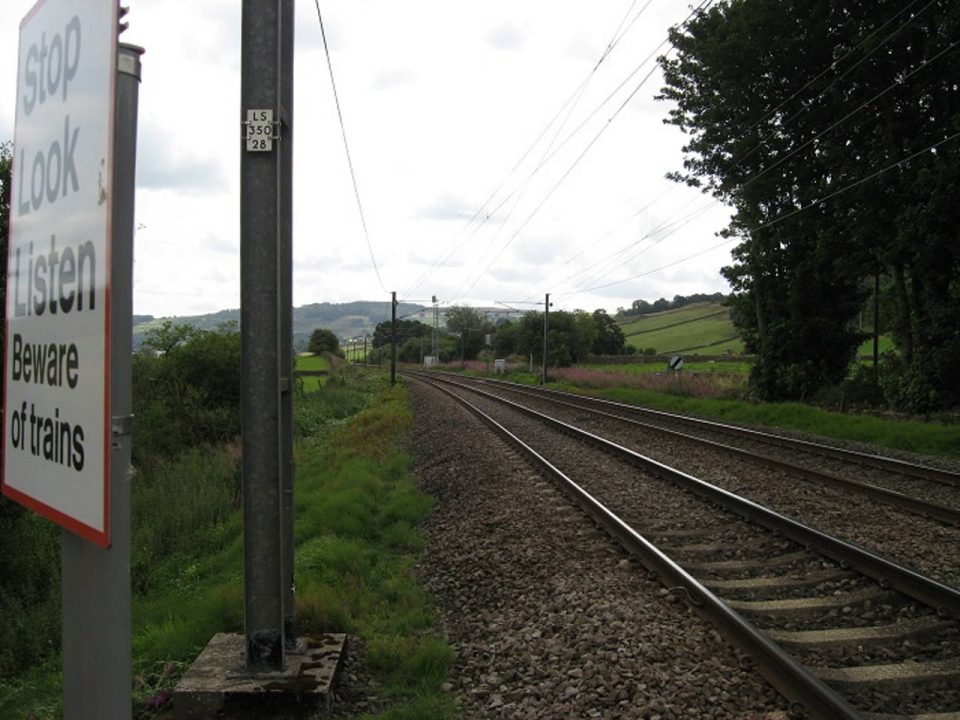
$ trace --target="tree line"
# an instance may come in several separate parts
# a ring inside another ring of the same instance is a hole
[[[453,306],[445,312],[445,326],[439,330],[439,362],[481,359],[485,357],[533,356],[535,362],[542,362],[544,317],[542,312],[528,312],[518,320],[504,319],[493,321],[477,309],[465,306]],[[548,362],[551,366],[560,367],[583,361],[591,354],[617,355],[627,353],[625,336],[614,320],[602,308],[590,313],[583,311],[553,311],[549,313],[547,338]],[[397,321],[396,337],[398,361],[407,362],[420,362],[423,356],[432,354],[434,328],[417,320],[402,319]],[[391,322],[385,321],[376,325],[371,344],[377,353],[389,347],[391,340]]]
[[[898,351],[883,359],[878,376],[869,378],[888,406],[920,413],[960,406],[960,331],[960,205],[956,201],[960,180],[960,89],[955,78],[960,30],[960,5],[953,0],[934,0],[921,6],[890,0],[862,3],[830,3],[801,0],[720,0],[669,34],[676,52],[659,58],[666,82],[658,98],[672,102],[667,121],[688,133],[683,170],[672,178],[702,189],[733,208],[732,220],[722,233],[736,243],[731,264],[721,270],[733,288],[733,313],[748,351],[757,355],[750,382],[762,399],[801,400],[846,379],[864,334],[857,321],[867,302],[889,308],[889,327]]]
[[[647,315],[681,308],[691,304],[700,303],[724,303],[727,299],[727,295],[719,292],[710,294],[697,293],[689,296],[676,295],[671,301],[662,297],[652,303],[642,299],[634,300],[629,308],[618,308],[616,317],[622,319],[633,317],[641,317]]]

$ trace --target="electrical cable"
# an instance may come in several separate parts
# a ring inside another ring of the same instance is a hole
[[[747,133],[775,113],[787,103],[812,85],[849,56],[864,45],[867,41],[885,28],[921,0],[913,0],[907,5],[877,28],[866,36],[855,46],[848,51],[840,58],[832,63],[829,67],[807,82],[798,90],[748,127],[741,137],[745,137]],[[869,52],[861,58],[852,66],[848,68],[828,85],[817,93],[811,102],[816,100],[831,89],[840,80],[846,77],[857,67],[881,48],[898,34],[918,16],[937,0],[931,0],[913,16],[888,35]],[[750,156],[762,146],[763,139],[736,162],[734,169],[738,167]],[[802,110],[782,122],[783,125],[794,120],[806,110]],[[615,258],[622,251],[617,251],[612,256],[608,256],[608,262]],[[718,204],[719,200],[711,203],[711,206]],[[636,242],[639,242],[647,238],[642,238]],[[874,98],[864,105],[871,103]],[[751,182],[757,178],[751,178]],[[853,112],[859,111],[862,107]],[[807,104],[806,108],[811,107]],[[837,124],[844,121],[840,120]],[[635,256],[629,260],[635,259]],[[797,151],[803,148],[798,148]]]
[[[462,298],[473,289],[486,272],[492,267],[502,254],[512,243],[563,183],[618,116],[654,73],[656,69],[655,66],[639,83],[602,127],[541,201],[520,225],[496,254],[491,262],[479,273],[468,287],[456,295],[457,299]]]
[[[742,185],[740,188],[744,188],[794,155],[802,150],[823,135],[832,130],[885,94],[904,82],[925,67],[949,51],[959,43],[955,42],[932,57],[925,60],[920,65],[879,93],[799,147],[778,160],[775,164],[765,169]],[[857,67],[904,29],[911,22],[937,0],[931,0],[912,17],[889,34],[868,53],[835,79],[815,96],[814,100],[818,98],[831,89],[840,80],[846,77]],[[867,41],[920,1],[914,0],[912,2],[869,34],[839,60],[833,63],[830,67],[836,67],[837,63],[848,57],[857,49],[863,46]],[[807,88],[826,74],[827,69],[806,83],[803,87],[766,114],[750,127],[753,128]],[[759,148],[759,143],[738,161],[737,167],[751,154]],[[610,256],[600,263],[608,263],[616,259],[623,249]],[[629,262],[653,247],[655,243],[623,262]],[[561,297],[565,297],[580,292],[579,287],[583,287],[584,283],[579,283],[577,288]],[[799,117],[800,111],[789,118],[785,123]],[[710,206],[718,204],[719,200],[711,202]],[[635,242],[640,243],[646,236]],[[575,277],[584,271],[572,276]]]
[[[654,241],[628,257],[616,257],[603,259],[586,270],[602,265],[600,269],[580,281],[569,291],[563,294],[557,293],[558,300],[579,292],[600,276],[605,274],[611,270],[610,264],[615,262],[623,267],[632,262],[661,243],[708,210],[719,204],[720,200],[712,200],[681,217],[663,223],[627,248],[632,247],[643,241],[657,237]]]
[[[960,137],[960,130],[923,149],[914,153],[867,176],[850,183],[811,202],[806,205],[783,214],[771,220],[745,230],[746,232],[753,233],[773,226],[801,213],[809,210],[852,189],[905,164],[925,153],[934,152],[940,147],[951,141]],[[732,237],[696,253],[651,270],[616,281],[581,289],[574,294],[608,288],[662,271],[706,254],[737,240],[739,237]]]
[[[960,39],[952,43],[930,58],[926,59],[918,66],[892,83],[886,88],[823,130],[817,133],[799,146],[786,154],[771,165],[765,168],[744,183],[739,186],[741,190],[747,187],[806,148],[824,135],[830,132],[881,97],[898,87],[902,87],[906,81],[951,50],[960,45]]]
[[[658,68],[654,66],[627,97],[608,120],[538,205],[534,209],[480,273],[474,275],[472,281],[468,279],[468,286],[457,294],[457,299],[464,297],[473,288],[519,234],[534,217],[575,168],[613,121],[617,117]],[[599,106],[573,131],[561,143],[550,155],[544,158],[543,163],[549,162],[564,145],[568,142],[608,103],[645,64],[655,57],[662,47],[668,43],[670,39],[666,39],[635,68]],[[715,0],[701,0],[700,5],[692,9],[681,25],[686,25],[696,14],[706,10]],[[528,182],[542,165],[539,165],[524,182]]]
[[[329,48],[323,23],[319,0],[315,0],[316,7],[327,64],[344,146],[353,187],[363,231],[371,262],[380,286],[384,293],[388,292],[381,276],[375,256],[364,213],[346,133],[344,121],[334,76]]]
[[[591,247],[594,247],[619,230],[676,189],[677,185],[672,182],[666,190],[634,212],[628,217],[604,233],[591,243]],[[524,297],[530,297],[533,293],[528,293],[531,289],[543,284],[552,279],[556,272],[530,283],[517,293]],[[563,264],[567,266],[588,251],[588,247],[583,247],[580,251],[571,256]],[[597,265],[596,263],[567,278],[566,283]],[[643,238],[633,241],[626,246],[621,248],[613,254],[616,255],[635,244],[642,241]],[[605,262],[609,257],[599,262]]]
[[[884,23],[867,35],[856,45],[818,74],[791,95],[754,122],[740,135],[740,139],[746,138],[748,134],[815,83],[862,47],[874,36],[921,0],[913,0]],[[813,103],[883,47],[929,7],[939,0],[931,0],[924,7],[876,45],[872,49],[815,95],[808,104],[780,123],[781,127],[792,122],[803,113],[808,112]],[[761,138],[753,148],[742,156],[734,167],[734,171],[747,159],[761,147],[766,138]]]
[[[462,248],[463,244],[473,237],[516,193],[528,183],[555,153],[546,156],[574,109],[590,80],[607,58],[652,2],[648,0],[624,28],[625,21],[636,4],[637,0],[633,1],[597,62],[577,88],[565,101],[533,142],[514,165],[497,187],[467,222],[451,243],[451,247],[436,260],[404,294],[410,294],[418,288],[439,268],[445,266],[451,257]],[[536,147],[569,106],[569,111],[548,145],[546,152],[529,175],[495,207],[487,212],[474,230],[461,243],[457,244],[462,235],[471,227]],[[637,71],[639,67],[614,92],[618,91]],[[706,2],[711,3],[715,0],[702,0]],[[561,145],[569,141],[569,136]]]

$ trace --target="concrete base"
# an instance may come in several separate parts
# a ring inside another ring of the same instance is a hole
[[[305,638],[303,653],[287,653],[285,672],[250,675],[245,672],[245,636],[237,634],[218,634],[210,641],[174,690],[173,699],[176,720],[211,720],[215,718],[234,720],[258,719],[281,720],[302,720],[327,715],[332,707],[334,689],[346,641],[346,635],[336,634]]]

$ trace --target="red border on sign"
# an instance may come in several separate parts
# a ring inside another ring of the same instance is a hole
[[[117,64],[119,40],[118,33],[118,12],[119,0],[111,4],[111,21],[113,48],[110,63],[110,78],[107,155],[108,185],[109,191],[106,206],[106,254],[104,272],[104,418],[103,452],[104,456],[103,483],[103,530],[96,528],[7,485],[5,475],[5,463],[0,461],[0,491],[4,495],[79,536],[103,548],[110,548],[111,516],[110,510],[111,480],[111,441],[112,437],[111,408],[111,373],[112,363],[111,340],[111,309],[113,230],[113,199],[115,187],[114,147],[115,143]],[[5,344],[2,361],[3,373],[3,393],[1,399],[5,407],[7,385],[7,352]],[[0,406],[0,448],[6,448],[6,430],[7,420]],[[38,12],[47,0],[39,0],[21,21],[20,27]],[[4,339],[9,339],[9,320],[4,306]],[[8,237],[12,237],[14,214],[10,213]],[[16,171],[16,151],[11,162],[12,173]],[[8,267],[12,246],[8,244]]]

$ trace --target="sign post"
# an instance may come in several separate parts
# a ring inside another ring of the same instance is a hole
[[[284,671],[287,650],[294,649],[293,500],[290,375],[292,370],[291,323],[292,287],[291,240],[292,186],[293,0],[271,3],[246,0],[242,1],[241,94],[244,147],[241,157],[241,301],[243,477],[245,669],[250,675]]]
[[[65,0],[46,0],[37,4],[21,23],[7,286],[3,493],[102,547],[110,546],[108,449],[110,437],[109,371],[110,236],[111,232],[114,82],[116,74],[116,6],[109,3],[85,3],[79,6]]]
[[[130,582],[130,527],[132,247],[137,104],[141,48],[118,46],[118,2],[74,2],[70,0],[40,0],[21,22],[5,326],[3,453],[2,493],[62,526],[63,697],[66,720],[130,716],[131,711]]]

